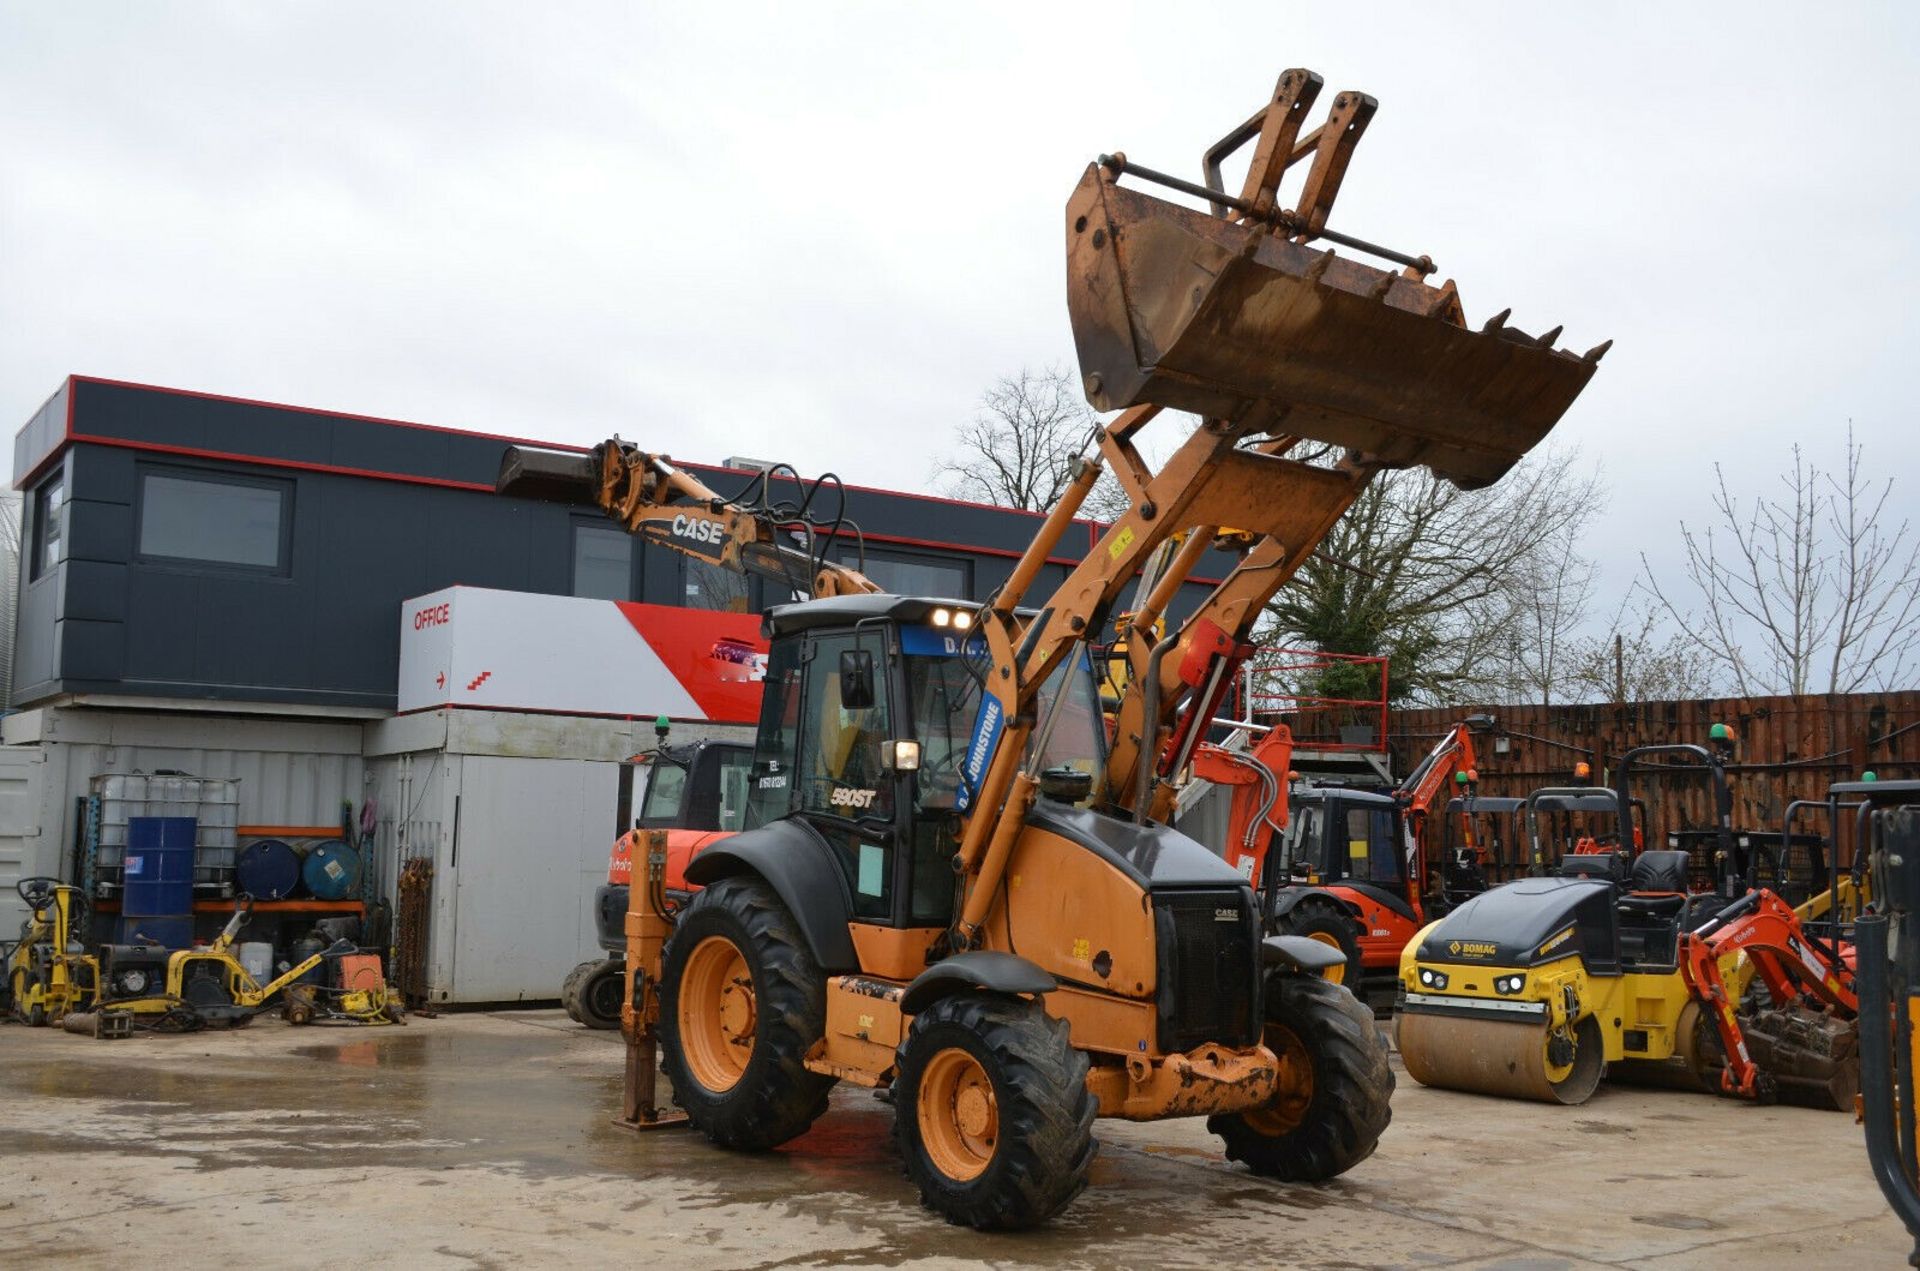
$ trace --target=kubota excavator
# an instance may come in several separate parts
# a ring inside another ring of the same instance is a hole
[[[1440,821],[1448,792],[1478,779],[1472,737],[1493,727],[1491,716],[1474,715],[1454,725],[1395,789],[1385,793],[1335,786],[1310,786],[1290,780],[1291,735],[1283,725],[1270,730],[1246,753],[1207,744],[1195,750],[1194,776],[1231,787],[1226,859],[1260,888],[1265,926],[1270,933],[1306,936],[1338,950],[1344,960],[1333,976],[1358,988],[1366,974],[1396,974],[1404,946],[1430,919],[1447,911],[1443,891],[1428,884],[1440,864]],[[1469,822],[1451,870],[1454,877],[1471,877],[1479,864]]]
[[[1231,865],[1163,823],[1177,773],[1258,613],[1380,467],[1422,464],[1466,487],[1494,482],[1549,431],[1591,376],[1596,362],[1495,322],[1468,328],[1452,285],[1430,286],[1431,263],[1330,231],[1326,216],[1374,101],[1342,92],[1321,126],[1303,127],[1322,81],[1296,69],[1254,116],[1207,153],[1208,185],[1187,184],[1112,154],[1089,166],[1066,207],[1069,308],[1089,402],[1115,411],[1006,581],[983,606],[858,592],[774,607],[764,620],[771,644],[746,830],[706,847],[685,870],[698,891],[683,909],[666,901],[664,842],[650,840],[630,890],[627,1121],[644,1128],[675,1120],[654,1103],[655,1043],[685,1118],[721,1146],[762,1151],[799,1136],[823,1111],[836,1081],[886,1090],[903,1160],[925,1203],[952,1221],[986,1229],[1031,1227],[1061,1210],[1086,1184],[1096,1115],[1143,1120],[1204,1114],[1230,1157],[1282,1180],[1329,1179],[1371,1154],[1390,1117],[1391,1068],[1369,1012],[1321,973],[1339,959],[1315,941],[1262,934],[1252,887]],[[1194,615],[1158,640],[1133,642],[1109,748],[1091,657],[1122,590],[1162,541],[1187,536],[1135,615],[1133,631],[1151,631],[1221,525],[1246,531],[1250,547]],[[1029,607],[1029,593],[1106,465],[1130,504],[1051,594]],[[645,503],[659,470],[621,447],[601,447],[586,478],[615,506]],[[1140,456],[1135,440],[1163,409],[1195,411],[1205,421],[1156,469]],[[1257,142],[1242,192],[1229,195],[1217,179],[1223,156]],[[1197,194],[1216,210],[1189,209],[1120,184],[1124,176]],[[1310,160],[1297,207],[1283,208],[1275,190],[1290,165]],[[1330,241],[1406,267],[1390,271],[1309,244]],[[1345,448],[1334,463],[1304,461],[1311,441]]]

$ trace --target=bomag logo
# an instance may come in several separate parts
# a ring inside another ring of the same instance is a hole
[[[674,536],[698,543],[713,545],[719,544],[725,537],[724,525],[716,520],[678,515],[671,521],[671,531]]]
[[[855,809],[865,809],[871,806],[877,794],[877,790],[869,789],[835,788],[830,792],[829,801],[831,806]]]
[[[1492,943],[1454,940],[1448,944],[1448,952],[1454,956],[1468,958],[1482,958],[1491,957],[1497,950],[1497,946]]]

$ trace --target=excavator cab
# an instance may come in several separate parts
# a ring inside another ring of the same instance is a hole
[[[1288,831],[1282,845],[1283,876],[1316,885],[1345,884],[1377,889],[1404,899],[1406,880],[1405,839],[1401,806],[1391,795],[1353,789],[1307,789],[1296,791],[1290,800]]]

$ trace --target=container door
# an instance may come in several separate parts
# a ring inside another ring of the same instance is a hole
[[[22,877],[59,874],[63,869],[50,852],[42,859],[43,838],[39,818],[46,753],[36,747],[0,747],[0,939],[15,940],[27,915],[15,886]]]
[[[592,909],[595,888],[605,881],[618,782],[617,764],[571,760],[467,756],[460,758],[459,807],[449,852],[456,907],[451,985],[452,1001],[479,1002],[556,999],[567,972],[598,949]]]

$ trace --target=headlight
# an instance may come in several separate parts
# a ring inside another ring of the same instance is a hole
[[[1418,973],[1419,980],[1422,985],[1437,990],[1444,990],[1448,983],[1448,978],[1445,973],[1427,968],[1421,968]]]
[[[1497,993],[1504,995],[1512,995],[1520,993],[1525,988],[1526,978],[1523,974],[1517,974],[1506,976],[1496,977],[1493,982]]]

